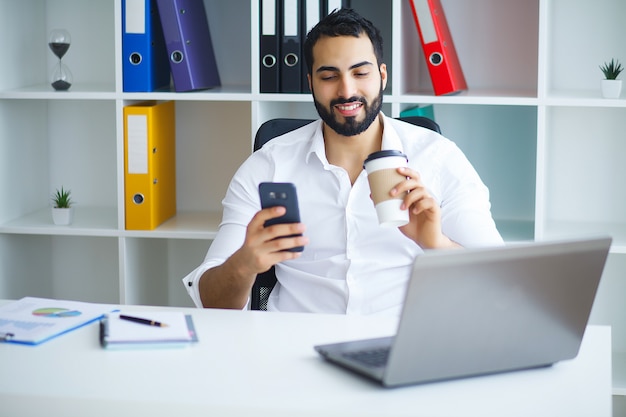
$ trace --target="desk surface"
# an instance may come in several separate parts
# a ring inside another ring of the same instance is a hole
[[[10,416],[186,416],[318,416],[322,415],[395,416],[586,416],[609,417],[611,413],[611,354],[610,327],[588,327],[578,358],[547,368],[394,389],[386,389],[358,376],[335,367],[322,360],[312,348],[316,344],[393,334],[395,327],[395,320],[367,317],[214,310],[179,309],[193,314],[200,341],[196,346],[178,349],[110,351],[101,349],[98,343],[98,326],[94,323],[35,347],[0,343],[0,414]]]

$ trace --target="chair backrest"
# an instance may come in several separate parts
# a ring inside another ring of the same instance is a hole
[[[314,121],[311,119],[297,119],[280,118],[267,121],[260,126],[255,136],[254,145],[254,151],[259,149],[270,140],[276,137],[296,129]],[[267,271],[258,275],[252,288],[251,295],[251,310],[267,310],[267,304],[269,296],[276,283],[275,268],[273,267]],[[399,117],[397,119],[441,133],[439,125],[434,121],[426,117],[419,116]]]
[[[300,119],[279,118],[275,119],[272,119],[265,122],[260,126],[256,133],[253,147],[254,151],[260,149],[265,143],[274,138],[301,127],[314,121],[313,119]]]

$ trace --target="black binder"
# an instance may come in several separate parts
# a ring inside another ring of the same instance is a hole
[[[280,17],[278,0],[260,0],[260,19],[259,23],[260,39],[260,93],[276,93],[280,92],[279,63],[280,44],[279,25],[281,21]]]
[[[279,0],[281,4],[281,50],[280,75],[281,87],[280,91],[283,93],[301,93],[301,70],[302,66],[301,51],[301,34],[302,28],[301,23],[300,0]]]

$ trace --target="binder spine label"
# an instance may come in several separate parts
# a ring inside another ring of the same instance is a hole
[[[414,5],[418,20],[419,27],[422,37],[424,43],[427,44],[438,41],[437,35],[434,21],[429,7],[428,0],[413,0]]]
[[[276,29],[276,17],[275,13],[276,7],[276,0],[264,0],[262,3],[262,35],[273,36],[277,36]]]
[[[128,139],[128,174],[148,174],[148,137],[147,116],[143,115],[129,115],[127,119]]]
[[[146,4],[144,0],[126,0],[125,5],[125,25],[126,33],[139,34],[146,34],[146,24],[145,20],[146,12]]]
[[[291,19],[285,18],[283,24],[284,22],[284,30],[283,35],[289,37],[299,37],[298,26],[298,19]],[[298,16],[298,0],[284,0],[284,16]]]

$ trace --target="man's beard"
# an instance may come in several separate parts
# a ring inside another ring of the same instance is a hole
[[[322,120],[332,129],[338,134],[349,137],[357,135],[367,130],[379,114],[382,108],[383,96],[382,82],[378,97],[374,99],[370,106],[364,97],[353,97],[349,99],[338,99],[331,101],[329,110],[320,103],[316,99],[313,91],[314,103],[316,108]],[[340,123],[337,119],[334,113],[334,106],[338,104],[352,103],[357,102],[362,103],[366,113],[364,119],[360,122],[356,120],[356,117],[346,117],[344,123]]]

